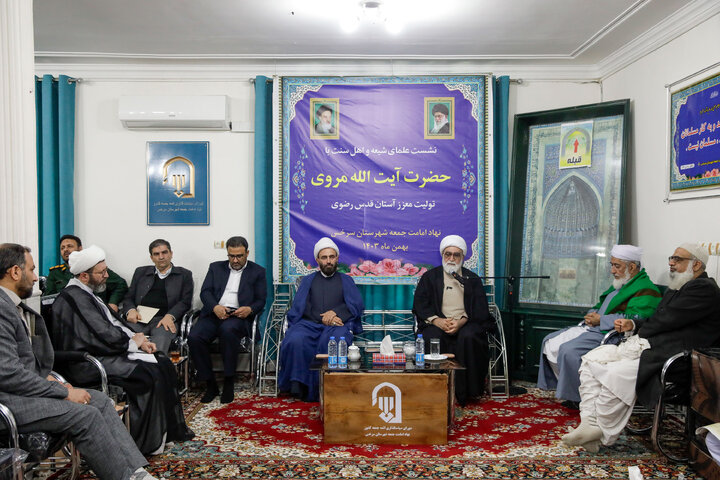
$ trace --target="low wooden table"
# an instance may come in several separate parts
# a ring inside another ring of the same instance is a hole
[[[350,363],[347,369],[329,368],[325,359],[318,359],[311,368],[320,370],[320,391],[321,411],[324,427],[324,441],[328,443],[369,444],[446,444],[448,429],[454,419],[454,371],[465,368],[452,359],[439,362],[426,362],[424,368],[417,367],[412,362],[396,365],[372,365],[369,357],[365,357],[363,363]]]

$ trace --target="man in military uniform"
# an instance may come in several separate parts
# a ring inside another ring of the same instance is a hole
[[[74,277],[71,273],[68,264],[68,258],[73,251],[82,251],[82,243],[79,237],[72,235],[63,235],[60,239],[60,253],[64,263],[50,268],[43,294],[46,295],[57,294],[65,287],[70,279]],[[94,293],[106,303],[117,313],[119,306],[128,290],[128,286],[125,280],[108,268],[108,277],[105,289]]]

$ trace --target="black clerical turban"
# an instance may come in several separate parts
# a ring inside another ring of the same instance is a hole
[[[322,105],[317,109],[316,114],[317,116],[321,116],[325,111],[328,111],[332,113],[332,109],[325,105]]]
[[[75,251],[71,253],[68,260],[70,268],[70,272],[74,275],[77,275],[90,269],[99,263],[105,260],[105,252],[98,246],[93,245],[79,251]]]
[[[455,247],[461,249],[465,258],[467,252],[467,248],[466,243],[463,238],[457,235],[450,235],[445,237],[444,237],[440,244],[440,250],[441,256],[445,249],[449,247]]]
[[[441,113],[447,116],[449,113],[448,107],[444,104],[440,103],[438,103],[433,106],[432,110],[432,114]]]
[[[334,241],[327,237],[323,237],[314,245],[314,257],[317,259],[320,251],[327,248],[331,248],[335,250],[336,254],[339,256],[339,251],[338,247]]]

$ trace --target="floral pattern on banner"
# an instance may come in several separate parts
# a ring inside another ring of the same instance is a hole
[[[305,193],[307,189],[306,182],[306,170],[304,162],[308,157],[304,146],[302,146],[299,158],[296,162],[295,167],[295,172],[292,177],[293,188],[295,195],[298,200],[298,204],[302,212],[305,213],[305,209],[308,203],[307,199],[305,199]]]
[[[463,159],[462,181],[461,185],[463,198],[460,202],[463,209],[463,214],[468,209],[469,203],[473,200],[473,196],[475,192],[474,186],[477,181],[474,172],[472,164],[466,149],[463,145],[463,151],[459,156],[462,161]]]
[[[402,261],[397,259],[388,259],[386,258],[376,263],[369,260],[366,260],[359,264],[351,264],[348,273],[351,276],[412,276],[421,277],[429,268],[423,265],[417,266],[410,263],[402,263]]]

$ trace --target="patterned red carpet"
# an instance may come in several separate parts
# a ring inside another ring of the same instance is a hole
[[[592,455],[579,448],[565,448],[558,436],[577,424],[577,413],[561,406],[547,393],[532,389],[527,393],[502,402],[483,400],[457,411],[457,421],[449,436],[449,444],[442,446],[423,446],[329,445],[323,443],[323,428],[319,417],[318,404],[309,404],[285,398],[260,397],[240,389],[233,404],[221,405],[216,401],[208,405],[198,404],[196,394],[187,406],[191,426],[198,435],[194,441],[174,445],[164,454],[152,458],[149,470],[160,478],[187,479],[230,478],[339,479],[391,479],[396,478],[463,479],[483,478],[494,479],[627,479],[627,466],[638,465],[646,478],[675,479],[681,473],[688,479],[697,478],[689,467],[669,463],[648,448],[643,438],[625,436],[613,447],[601,449],[600,454]]]

